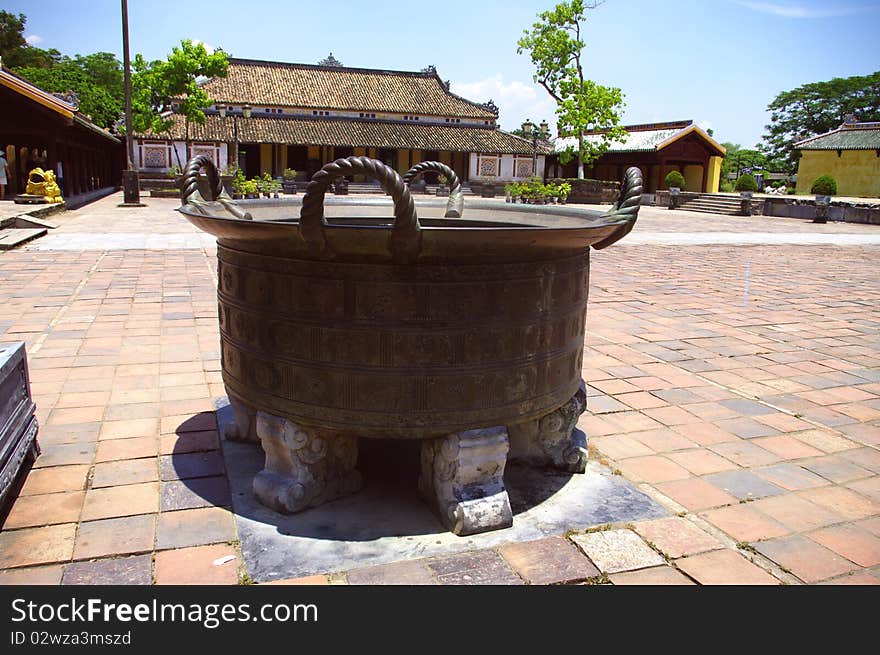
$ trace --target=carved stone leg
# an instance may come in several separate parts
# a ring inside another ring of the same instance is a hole
[[[304,427],[289,420],[260,411],[256,417],[256,430],[265,452],[265,468],[255,476],[253,484],[254,493],[263,504],[282,513],[294,513],[360,490],[362,483],[361,475],[355,468],[357,457],[357,438]]]
[[[576,429],[577,420],[586,408],[586,387],[582,381],[579,390],[568,402],[556,410],[538,419],[508,426],[510,441],[510,459],[527,463],[533,466],[549,467],[572,473],[584,473],[588,459],[586,434]]]
[[[229,400],[234,416],[234,422],[227,424],[224,431],[224,438],[233,441],[252,442],[259,443],[260,439],[256,430],[256,409],[236,398],[230,395]]]
[[[419,482],[420,491],[435,509],[448,529],[458,535],[468,535],[512,526],[512,514],[508,494],[504,486],[503,477],[508,450],[508,436],[504,426],[466,431],[423,442],[421,454],[421,476]]]

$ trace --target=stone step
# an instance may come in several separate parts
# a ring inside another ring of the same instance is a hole
[[[9,250],[38,237],[45,235],[47,232],[47,228],[27,228],[25,229],[14,228],[8,229],[0,230],[0,250]]]
[[[739,215],[739,209],[734,210],[732,209],[721,209],[714,207],[692,206],[683,206],[679,208],[680,210],[701,213],[705,213],[734,216]]]
[[[732,206],[740,204],[740,199],[726,198],[714,198],[703,196],[690,199],[683,199],[682,204],[702,203],[707,204],[724,205],[728,205]]]
[[[694,207],[715,208],[722,210],[737,210],[741,207],[739,203],[734,204],[703,202],[694,201],[687,203],[682,203],[679,208],[690,208]]]

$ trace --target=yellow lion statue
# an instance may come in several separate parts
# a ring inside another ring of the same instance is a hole
[[[41,195],[46,197],[47,202],[52,203],[58,203],[63,202],[60,189],[57,183],[54,172],[50,170],[46,171],[40,168],[36,168],[29,172],[28,181],[26,187],[26,193],[33,195]]]

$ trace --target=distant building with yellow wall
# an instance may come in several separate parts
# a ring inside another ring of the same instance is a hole
[[[797,194],[809,194],[813,183],[820,175],[830,175],[836,180],[839,196],[866,197],[880,197],[880,122],[864,123],[846,122],[837,129],[796,143],[795,147],[800,149],[802,154],[798,165]]]
[[[627,167],[634,166],[641,168],[645,194],[666,189],[665,176],[673,170],[680,172],[685,179],[684,191],[716,193],[719,189],[721,164],[726,152],[725,148],[690,120],[623,126],[627,133],[621,140],[612,142],[606,152],[590,165],[585,167],[585,177],[602,180],[621,180]],[[549,157],[547,165],[548,177],[577,178],[577,158],[565,165],[556,157]],[[570,146],[576,146],[576,137],[565,137],[557,140],[555,144],[556,154]],[[586,139],[597,143],[602,140],[602,131],[590,131],[585,134]]]

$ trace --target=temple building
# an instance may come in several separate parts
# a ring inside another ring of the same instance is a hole
[[[831,175],[837,183],[838,195],[857,197],[880,197],[880,122],[856,122],[854,117],[847,117],[846,121],[835,130],[803,140],[794,144],[802,152],[798,163],[797,194],[809,194],[814,181],[822,175]]]
[[[621,180],[626,169],[631,166],[638,166],[643,174],[645,194],[666,188],[664,178],[672,169],[681,172],[686,182],[685,191],[717,193],[719,186],[721,162],[726,153],[726,149],[691,121],[682,121],[633,125],[625,126],[628,135],[621,141],[612,142],[608,150],[591,166],[585,167],[585,177],[602,180]],[[577,159],[563,166],[556,155],[548,161],[547,177],[567,177],[572,178],[577,176]],[[558,154],[570,144],[577,145],[574,136],[556,140],[555,149]],[[599,140],[601,135],[595,131],[586,134],[587,139]]]
[[[124,153],[121,141],[80,113],[76,105],[40,89],[0,66],[0,105],[2,112],[0,123],[0,145],[9,165],[9,182],[6,190],[7,198],[25,192],[29,171],[36,167],[54,171],[67,206],[72,207],[116,190],[120,184],[121,172],[125,165]]]
[[[546,148],[498,129],[498,111],[491,102],[481,105],[451,93],[436,72],[406,72],[251,60],[230,58],[227,77],[208,80],[203,87],[216,104],[206,109],[205,125],[189,124],[179,115],[169,135],[139,134],[135,141],[135,163],[142,172],[164,172],[186,162],[186,138],[190,140],[189,155],[207,154],[226,171],[237,161],[248,178],[268,172],[276,178],[288,167],[298,171],[298,179],[307,179],[323,165],[338,158],[354,155],[377,158],[402,173],[421,161],[438,160],[448,165],[465,181],[479,178],[506,181],[524,179],[534,174],[543,175]]]

